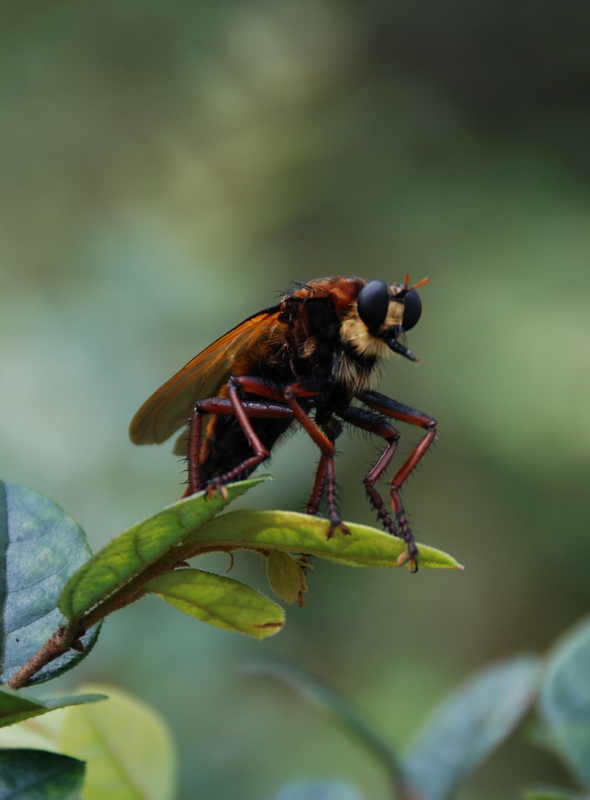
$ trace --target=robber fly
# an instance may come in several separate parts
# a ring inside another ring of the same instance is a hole
[[[204,489],[223,492],[226,483],[249,476],[268,457],[278,440],[296,423],[305,429],[321,453],[306,512],[316,514],[324,496],[330,524],[328,536],[338,529],[347,532],[338,509],[334,460],[335,441],[347,423],[384,439],[385,447],[377,462],[364,478],[366,493],[386,531],[406,541],[407,552],[402,560],[416,570],[418,553],[400,495],[402,485],[428,450],[436,435],[436,419],[372,390],[379,362],[392,352],[414,361],[418,361],[403,342],[405,332],[416,326],[423,308],[417,290],[428,278],[410,287],[408,275],[402,285],[351,277],[329,277],[310,281],[285,295],[278,304],[250,317],[201,352],[147,400],[131,421],[130,436],[135,444],[161,443],[181,428],[186,428],[175,449],[188,458],[188,495]],[[400,434],[388,419],[400,420],[423,428],[427,432],[389,482],[390,513],[375,486],[393,458]]]

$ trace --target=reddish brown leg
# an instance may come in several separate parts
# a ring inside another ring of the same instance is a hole
[[[250,424],[250,417],[283,418],[291,419],[295,417],[319,448],[322,454],[324,478],[322,479],[319,468],[312,496],[321,494],[320,483],[325,485],[327,493],[328,515],[330,522],[329,537],[338,527],[347,532],[337,506],[335,472],[333,458],[335,449],[334,444],[315,424],[301,406],[297,399],[313,397],[323,393],[326,388],[326,381],[311,381],[292,384],[285,387],[252,376],[238,376],[229,378],[228,387],[229,398],[214,398],[197,402],[192,416],[189,437],[189,493],[200,491],[201,485],[199,472],[201,415],[209,413],[235,415],[254,452],[253,456],[245,460],[235,468],[212,480],[209,485],[212,491],[216,491],[245,472],[250,472],[271,455]],[[241,400],[237,389],[263,397],[276,402],[262,403]]]
[[[390,498],[400,532],[408,544],[408,549],[413,567],[417,570],[417,551],[401,498],[400,491],[404,483],[426,453],[436,436],[437,423],[435,419],[423,413],[376,392],[365,392],[358,396],[361,401],[370,407],[387,416],[426,429],[427,433],[418,444],[390,481]],[[383,464],[383,456],[375,467],[366,478],[371,485],[377,480],[388,464],[387,460]]]
[[[229,384],[229,394],[236,411],[236,415],[253,446],[253,442],[247,431],[241,416],[248,422],[244,411],[237,413],[241,402],[237,392],[237,386],[248,392],[272,399],[285,402],[295,417],[319,448],[325,463],[325,476],[324,483],[327,496],[328,516],[330,522],[329,537],[339,527],[344,533],[348,532],[344,525],[337,505],[334,457],[335,446],[333,442],[322,432],[300,405],[298,398],[310,398],[323,393],[327,385],[326,381],[304,381],[283,387],[249,376],[231,377]],[[221,479],[225,483],[228,479],[225,474]],[[244,462],[244,466],[251,462]]]
[[[236,468],[215,479],[211,483],[212,491],[223,491],[222,486],[238,477],[245,470],[252,470],[268,457],[269,453],[256,434],[249,420],[250,417],[276,418],[292,419],[294,414],[288,407],[274,403],[263,403],[251,401],[243,401],[236,395],[236,401],[231,396],[230,386],[230,398],[215,398],[199,401],[196,405],[191,419],[188,450],[188,463],[189,485],[186,494],[192,494],[201,490],[200,470],[201,422],[203,414],[236,415],[254,451],[255,455],[245,461]]]
[[[328,539],[332,536],[336,529],[340,528],[343,533],[349,533],[348,529],[344,524],[338,506],[336,487],[336,481],[334,457],[335,445],[318,427],[301,407],[296,398],[310,396],[308,387],[312,384],[301,383],[288,386],[285,391],[285,400],[293,411],[296,418],[317,445],[322,454],[312,492],[313,498],[320,479],[322,487],[321,491],[325,488],[328,514],[330,525],[328,533]],[[323,477],[320,478],[320,471],[323,467]]]
[[[384,502],[374,485],[391,461],[396,451],[400,433],[391,425],[387,421],[364,409],[354,407],[350,407],[341,415],[345,421],[357,427],[379,436],[387,441],[388,445],[379,458],[376,465],[366,476],[364,480],[365,488],[370,502],[375,510],[380,521],[388,532],[400,538],[404,538],[401,532],[391,517],[387,510]]]
[[[311,493],[306,505],[306,513],[313,515],[318,515],[324,488],[326,473],[326,457],[322,454],[319,461],[313,486]]]

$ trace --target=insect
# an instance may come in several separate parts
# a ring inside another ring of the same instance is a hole
[[[277,304],[250,317],[202,351],[152,395],[137,412],[130,425],[130,439],[137,444],[161,443],[183,427],[176,450],[188,458],[188,495],[207,488],[208,493],[223,492],[226,483],[249,476],[268,457],[280,438],[298,422],[319,448],[320,457],[306,511],[316,515],[325,497],[330,536],[338,529],[347,532],[338,508],[334,459],[336,440],[346,423],[369,432],[384,440],[384,450],[364,479],[366,493],[386,531],[405,540],[408,550],[400,560],[417,570],[418,552],[400,495],[401,487],[436,438],[436,419],[374,391],[372,387],[379,373],[378,364],[392,352],[414,361],[418,361],[404,343],[404,334],[417,324],[423,306],[416,290],[429,279],[410,286],[408,275],[402,285],[351,277],[328,277],[301,283]],[[400,435],[389,419],[402,421],[425,429],[425,435],[389,481],[390,512],[376,486],[394,456]]]

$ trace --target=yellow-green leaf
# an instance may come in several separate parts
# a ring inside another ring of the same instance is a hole
[[[127,693],[112,686],[83,686],[83,691],[108,693],[109,699],[99,704],[68,708],[65,712],[57,736],[60,751],[88,762],[83,794],[85,800],[173,800],[175,784],[175,758],[170,734],[164,721],[151,709]]]
[[[406,552],[406,546],[403,540],[371,527],[348,522],[349,535],[338,529],[330,539],[327,535],[330,526],[328,520],[297,512],[240,510],[225,514],[207,522],[187,537],[186,542],[204,547],[245,548],[267,551],[278,550],[310,554],[352,566],[368,566],[396,567],[398,557]],[[462,569],[461,565],[447,553],[418,543],[420,568],[447,568]]]
[[[268,555],[267,564],[267,573],[269,584],[277,596],[285,602],[292,603],[298,598],[300,592],[305,590],[305,585],[304,574],[301,565],[287,552],[280,550],[271,550]]]
[[[161,575],[146,585],[146,591],[157,594],[175,607],[187,614],[217,627],[254,636],[259,639],[272,635],[280,630],[284,623],[284,612],[280,607],[256,590],[231,578],[195,569],[183,569]]]
[[[147,519],[135,525],[117,537],[91,559],[69,579],[61,594],[58,607],[69,620],[76,620],[99,603],[126,586],[131,581],[181,543],[189,533],[223,509],[229,502],[266,478],[259,478],[228,485],[226,498],[218,494],[209,499],[204,492],[186,498],[163,509]]]

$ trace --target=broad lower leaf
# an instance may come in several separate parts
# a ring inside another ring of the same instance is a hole
[[[301,592],[306,590],[304,569],[298,561],[293,558],[290,554],[280,550],[271,550],[268,555],[267,562],[267,575],[270,586],[277,596],[285,602],[291,603],[298,599]]]
[[[560,754],[571,767],[585,786],[590,787],[590,622],[586,619],[582,624],[576,627],[559,642],[549,656],[540,698],[540,710],[548,726],[553,741]]]
[[[349,700],[331,686],[309,672],[293,665],[276,659],[267,658],[248,662],[244,670],[251,674],[269,675],[278,679],[290,686],[309,703],[332,717],[375,754],[390,774],[397,775],[400,769],[396,753],[390,745]]]
[[[362,796],[358,793],[354,787],[345,781],[337,780],[329,780],[327,781],[300,781],[289,784],[282,788],[279,793],[275,796],[274,800],[362,800]]]
[[[19,749],[0,750],[0,800],[75,800],[79,797],[84,778],[85,768],[84,762],[63,755],[39,750]]]
[[[69,580],[62,593],[59,603],[60,608],[69,620],[77,620],[99,603],[126,586],[148,568],[180,544],[196,528],[219,512],[231,501],[266,478],[259,478],[228,485],[226,499],[219,494],[208,500],[204,492],[188,497],[169,506],[124,532],[112,541],[89,561]]]
[[[110,697],[105,703],[66,709],[58,731],[58,744],[64,753],[87,761],[87,771],[83,794],[84,800],[173,800],[176,768],[172,741],[165,722],[151,709],[128,694],[111,686],[88,685],[80,688],[88,692],[105,692]]]
[[[426,726],[422,734],[403,762],[403,771],[408,785],[424,800],[443,800],[451,795],[457,785],[469,775],[509,734],[530,706],[538,680],[539,662],[535,657],[523,656],[497,664],[478,673],[451,694]]]
[[[188,537],[187,542],[213,548],[217,545],[226,548],[248,548],[260,550],[277,550],[314,555],[351,566],[373,566],[392,567],[399,566],[396,559],[407,550],[403,540],[371,527],[347,522],[350,534],[337,530],[332,537],[328,538],[329,521],[324,519],[296,512],[240,510],[225,514],[206,523]],[[449,555],[428,546],[419,544],[419,568],[450,568],[461,569],[460,565]]]
[[[81,695],[42,700],[28,696],[21,691],[17,692],[3,686],[0,690],[0,727],[11,725],[22,721],[66,706],[93,703],[107,698],[103,695]]]
[[[251,587],[228,577],[193,569],[183,569],[161,575],[146,585],[145,591],[157,594],[181,611],[202,621],[224,629],[247,634],[260,639],[277,633],[284,624],[284,612],[279,606]]]
[[[18,484],[0,482],[0,607],[2,611],[0,619],[0,649],[1,681],[6,682],[33,656],[65,621],[58,607],[58,599],[69,577],[85,563],[91,555],[84,533],[74,520],[55,503],[45,496]],[[31,682],[35,683],[45,681],[71,668],[83,658],[92,647],[98,633],[98,626],[83,637],[84,652],[71,650],[41,669]]]

